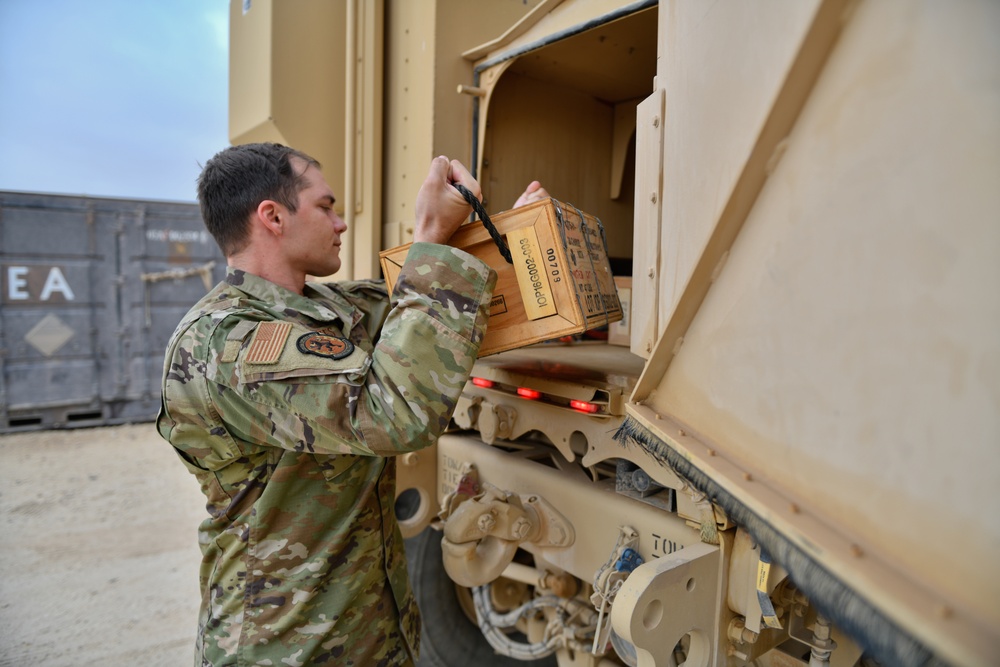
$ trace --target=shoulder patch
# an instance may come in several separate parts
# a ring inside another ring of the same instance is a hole
[[[242,341],[256,326],[259,322],[252,320],[241,320],[234,326],[227,336],[227,340],[233,340]]]
[[[223,354],[220,360],[225,363],[236,361],[243,342],[247,335],[257,326],[258,322],[251,320],[242,320],[236,324],[226,337]]]
[[[311,332],[298,337],[297,346],[300,352],[333,359],[341,359],[350,355],[354,350],[354,344],[345,338],[317,332]]]
[[[311,377],[322,378],[327,375],[327,381],[338,382],[353,382],[366,373],[371,363],[370,355],[361,347],[342,337],[340,330],[327,332],[310,330],[297,324],[290,323],[292,327],[286,338],[277,360],[265,363],[252,361],[249,356],[251,342],[244,348],[239,365],[240,382],[244,384],[285,380],[297,381]]]
[[[284,348],[285,343],[292,328],[292,322],[262,322],[256,328],[245,358],[246,362],[256,364],[272,364],[278,361]]]

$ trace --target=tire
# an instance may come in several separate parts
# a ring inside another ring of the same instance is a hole
[[[422,533],[405,541],[405,547],[412,588],[422,616],[422,629],[418,667],[467,667],[471,665],[478,667],[556,667],[557,661],[554,655],[537,661],[523,661],[496,654],[477,627],[464,613],[456,595],[455,585],[444,571],[441,547],[441,533],[426,528]]]

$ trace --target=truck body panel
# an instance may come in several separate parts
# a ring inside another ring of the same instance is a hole
[[[666,336],[658,342],[673,354],[665,373],[638,391],[633,399],[684,424],[723,455],[847,538],[848,550],[823,559],[849,581],[858,570],[849,545],[882,562],[888,577],[868,573],[851,583],[888,603],[911,587],[926,590],[920,606],[894,605],[915,631],[948,643],[967,622],[989,636],[1000,623],[1000,573],[995,566],[1000,525],[996,517],[982,511],[1000,480],[1000,457],[986,443],[1000,443],[997,336],[1000,306],[991,286],[999,284],[1000,191],[984,184],[1000,177],[997,91],[982,84],[996,74],[997,46],[986,26],[998,24],[994,6],[967,12],[868,2],[854,11],[778,157],[767,168],[767,180],[680,344]],[[680,187],[690,151],[665,151],[665,191],[664,229],[688,229],[692,208],[702,204],[701,189]],[[667,252],[681,244],[668,233],[663,243],[663,266],[683,266]],[[667,113],[667,132],[699,126]],[[963,48],[940,52],[956,33],[963,33]],[[944,606],[956,613],[941,619]]]

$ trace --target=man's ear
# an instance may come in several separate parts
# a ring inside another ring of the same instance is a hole
[[[272,200],[264,200],[257,206],[256,217],[258,222],[263,225],[265,229],[276,236],[280,236],[283,232],[284,214],[284,209],[276,202]]]

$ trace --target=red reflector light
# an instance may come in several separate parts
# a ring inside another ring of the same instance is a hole
[[[517,388],[517,394],[522,397],[529,399],[535,400],[541,398],[541,392],[528,388],[522,387]]]
[[[599,407],[597,404],[576,400],[570,400],[570,407],[581,412],[594,413],[598,411]]]
[[[495,383],[489,379],[477,377],[472,377],[471,380],[473,385],[484,388],[492,388]]]

